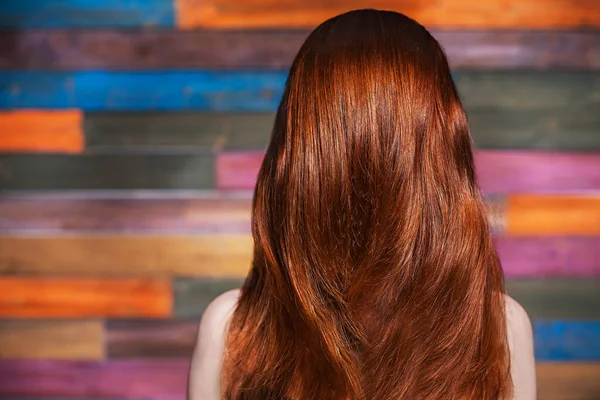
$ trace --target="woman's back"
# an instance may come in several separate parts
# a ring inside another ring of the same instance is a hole
[[[257,180],[252,207],[253,263],[230,318],[220,311],[201,336],[215,337],[211,346],[200,346],[198,360],[221,359],[221,396],[228,400],[306,400],[413,400],[496,400],[510,397],[521,374],[511,374],[511,357],[526,351],[511,351],[511,341],[527,343],[528,322],[512,301],[506,301],[502,268],[493,245],[483,199],[477,184],[469,125],[441,46],[424,27],[403,15],[388,11],[358,10],[327,20],[310,34],[292,63],[269,143]]]

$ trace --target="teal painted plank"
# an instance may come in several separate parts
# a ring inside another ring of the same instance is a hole
[[[600,361],[600,321],[583,322],[575,321],[535,321],[533,326],[534,330],[534,334],[535,356],[538,361],[561,361],[565,362],[574,361]]]
[[[41,28],[69,28],[134,27],[148,26],[171,27],[175,26],[174,0],[61,0],[57,1],[41,0],[3,0],[0,7],[0,28],[16,28],[20,29]]]
[[[87,155],[71,156],[48,154],[0,155],[0,188],[4,190],[42,190],[65,189],[170,189],[174,188],[205,189],[214,187],[214,155],[208,154],[166,155],[136,155],[132,154],[110,155]]]
[[[112,72],[0,72],[0,108],[81,108],[87,111],[168,110],[247,111],[273,111],[279,103],[287,72],[269,71],[258,72],[206,71]],[[472,112],[501,109],[526,111],[541,110],[551,113],[557,110],[600,110],[600,72],[532,71],[471,71],[454,73],[458,89],[466,108]]]

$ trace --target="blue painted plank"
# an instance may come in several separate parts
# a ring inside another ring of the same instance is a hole
[[[30,0],[2,0],[0,4],[0,28],[67,28],[134,27],[147,26],[170,27],[175,26],[174,0]]]
[[[600,321],[583,322],[573,321],[535,321],[533,325],[534,329],[534,335],[535,353],[537,361],[600,361]]]
[[[282,71],[260,72],[169,71],[153,72],[48,72],[26,71],[20,72],[0,71],[0,109],[19,108],[80,108],[88,111],[111,110],[115,111],[154,110],[261,111],[275,110],[282,95],[287,73]]]

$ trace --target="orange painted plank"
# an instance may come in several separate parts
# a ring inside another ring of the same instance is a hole
[[[151,317],[156,318],[169,317],[173,311],[171,283],[167,280],[151,280],[69,279],[39,279],[18,277],[18,278],[0,278],[0,317],[63,317],[67,318],[82,317]],[[128,268],[124,264],[122,268]]]
[[[509,236],[525,236],[529,235],[544,236],[564,235],[591,236],[600,236],[600,194],[591,195],[564,195],[550,194],[548,195],[512,195],[507,197],[506,228],[505,234]]]
[[[341,13],[355,9],[369,8],[395,10],[404,13],[430,28],[567,28],[600,27],[600,10],[597,0],[490,0],[483,3],[466,0],[417,0],[413,1],[391,0],[350,0],[342,2],[334,0],[176,0],[177,23],[180,28],[207,27],[230,28],[259,28],[263,27],[294,28],[312,28],[329,18]]]
[[[17,110],[0,113],[0,152],[43,152],[80,153],[84,148],[84,136],[82,130],[82,112],[78,110]]]

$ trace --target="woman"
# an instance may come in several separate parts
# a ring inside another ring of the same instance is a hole
[[[531,324],[524,310],[505,294],[502,268],[492,244],[481,195],[477,188],[468,123],[441,47],[423,26],[398,13],[361,9],[323,22],[306,40],[292,66],[254,193],[252,224],[254,255],[251,271],[241,291],[231,291],[214,300],[203,316],[190,374],[190,400],[244,399],[337,400],[445,399],[535,399],[535,384]]]

